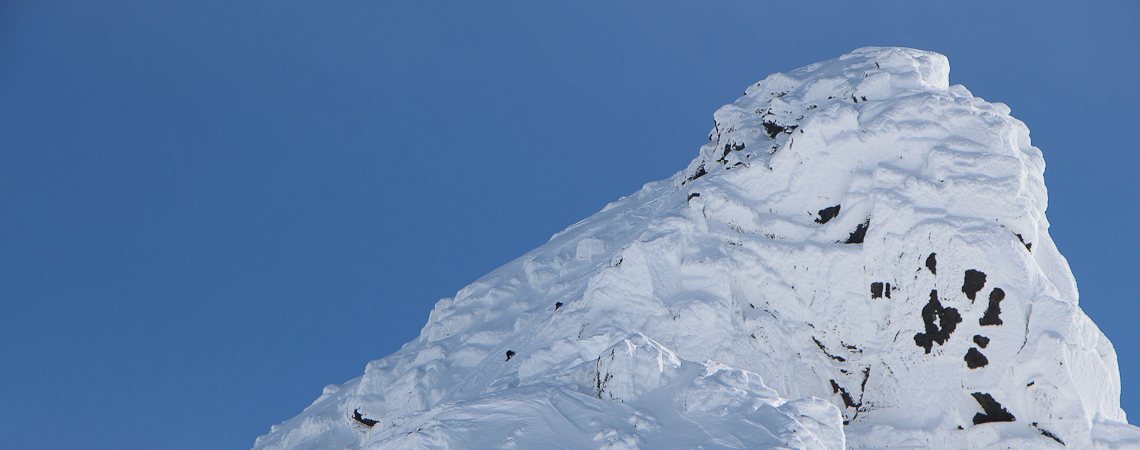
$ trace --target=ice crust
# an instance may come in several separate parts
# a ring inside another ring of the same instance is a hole
[[[1129,425],[1119,404],[1120,382],[1114,347],[1078,306],[1078,291],[1067,263],[1049,236],[1043,154],[1030,143],[1028,128],[1003,104],[987,102],[949,81],[949,61],[941,54],[911,49],[870,47],[786,73],[774,74],[748,88],[744,96],[714,112],[715,126],[693,163],[670,179],[654,182],[552,237],[549,242],[438,302],[418,338],[391,355],[368,364],[363,377],[329,388],[306,410],[257,439],[255,448],[459,449],[464,448],[806,448],[1140,448],[1140,429]],[[353,418],[354,412],[377,423],[371,428]]]

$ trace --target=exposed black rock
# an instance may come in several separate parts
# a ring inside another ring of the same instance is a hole
[[[872,299],[884,297],[891,298],[891,294],[892,288],[890,283],[882,282],[873,282],[870,287]]]
[[[817,346],[819,348],[829,357],[834,360],[840,362],[845,362],[846,360],[845,358],[829,353],[825,346],[819,340],[812,336],[812,339]]]
[[[988,364],[988,360],[977,348],[971,347],[965,356],[964,359],[970,369],[974,369],[986,366]]]
[[[925,353],[930,353],[934,343],[941,345],[945,343],[962,319],[958,310],[952,307],[943,307],[938,298],[937,290],[931,290],[930,299],[921,312],[925,328],[925,333],[917,333],[914,337],[916,345],[925,349]]]
[[[722,157],[719,161],[724,161],[729,153],[736,151],[742,150],[746,148],[745,144],[741,143],[732,143],[724,145]]]
[[[601,374],[600,369],[595,369],[595,382],[596,394],[597,398],[601,399],[604,393],[605,393],[605,389],[608,383],[613,377],[612,373],[607,372],[604,377]],[[610,356],[612,359],[614,355],[612,351]],[[599,362],[600,364],[600,357]]]
[[[361,424],[371,428],[376,425],[379,421],[371,419],[365,417],[360,413],[358,409],[354,409],[352,416],[353,420]]]
[[[936,275],[936,267],[937,263],[936,258],[936,253],[931,253],[928,257],[925,262],[926,267],[931,273]]]
[[[1040,427],[1037,422],[1033,422],[1032,425],[1035,428],[1044,436],[1054,440],[1059,443],[1063,446],[1066,446],[1065,442],[1053,433]]]
[[[516,352],[512,350],[507,350],[506,353],[506,360],[504,361],[510,361],[516,354]]]
[[[1017,233],[1015,233],[1016,236],[1022,244],[1026,247],[1027,251],[1032,251],[1032,243],[1026,243],[1021,234]]]
[[[977,413],[973,418],[974,425],[993,422],[1010,422],[1015,421],[1015,417],[1011,414],[998,402],[988,393],[975,392],[971,394],[982,408],[985,413]]]
[[[818,211],[818,216],[814,221],[819,224],[825,224],[829,221],[834,218],[838,215],[840,211],[841,205],[834,205],[836,206],[827,207],[822,209]]]
[[[563,305],[563,302],[559,301],[555,303],[555,311],[559,310]]]
[[[982,348],[986,348],[991,339],[987,337],[979,335],[975,335],[973,338],[973,342],[977,345]]]
[[[982,289],[986,281],[986,274],[980,271],[970,269],[965,271],[964,282],[962,290],[971,301],[975,300],[976,296],[976,293]]]
[[[849,244],[862,244],[864,240],[867,230],[869,227],[869,218],[863,223],[858,225],[856,229],[853,231],[844,243]]]
[[[852,408],[858,408],[861,404],[855,402],[853,398],[847,390],[841,386],[833,379],[830,382],[833,389],[833,393],[837,393],[840,394],[845,406]]]
[[[764,121],[762,124],[764,128],[766,133],[769,137],[774,139],[778,134],[784,132],[791,133],[795,129],[799,127],[795,125],[784,126],[776,123],[772,121]]]
[[[870,367],[867,367],[862,370],[863,374],[863,378],[860,385],[860,392],[859,399],[857,402],[849,391],[838,384],[834,379],[830,380],[831,385],[833,389],[833,393],[839,393],[844,402],[844,405],[849,408],[854,408],[855,410],[850,420],[844,420],[843,425],[849,425],[851,421],[854,421],[863,410],[863,398],[870,373]],[[845,369],[840,372],[848,373]]]
[[[979,319],[979,324],[983,326],[994,325],[1002,325],[1003,323],[999,316],[1001,312],[1000,303],[1005,297],[1004,291],[998,287],[992,290],[989,296],[989,302],[987,308],[984,313],[982,318]]]
[[[702,195],[699,193],[693,192],[695,193],[690,193],[687,197],[687,201],[691,201],[694,198],[700,197]]]
[[[695,180],[707,174],[706,170],[703,163],[698,166],[694,174],[687,178],[682,184],[683,185],[687,183]]]

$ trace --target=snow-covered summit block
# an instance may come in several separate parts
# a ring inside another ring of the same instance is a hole
[[[870,47],[783,74],[774,74],[748,88],[744,96],[716,111],[714,128],[690,165],[670,179],[653,183],[554,236],[549,242],[437,303],[419,337],[394,354],[369,364],[363,377],[331,387],[304,412],[258,439],[257,448],[551,448],[810,448],[1137,448],[1140,430],[1127,424],[1119,403],[1119,373],[1112,345],[1077,306],[1077,285],[1048,233],[1042,152],[1030,144],[1028,129],[1002,104],[990,103],[949,82],[949,63],[943,55],[914,49]]]

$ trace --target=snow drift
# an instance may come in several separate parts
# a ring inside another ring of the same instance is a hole
[[[744,96],[716,111],[714,128],[690,165],[670,179],[651,183],[551,238],[549,242],[438,302],[420,336],[397,352],[368,365],[362,377],[327,389],[308,409],[257,439],[255,448],[808,448],[1138,448],[1140,429],[1128,425],[1119,403],[1119,373],[1113,346],[1079,308],[1077,288],[1069,267],[1048,234],[1042,152],[1030,143],[1028,130],[1002,103],[990,103],[949,82],[949,62],[941,54],[904,48],[862,48],[833,60],[770,76],[748,88]]]

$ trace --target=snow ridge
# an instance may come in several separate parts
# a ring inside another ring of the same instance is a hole
[[[558,234],[542,246],[438,302],[420,336],[392,355],[368,364],[363,377],[329,388],[306,410],[257,439],[254,448],[726,448],[1139,448],[1140,429],[1128,425],[1119,404],[1120,382],[1114,347],[1078,307],[1075,280],[1049,235],[1043,157],[1007,106],[974,97],[964,86],[949,84],[949,61],[940,54],[912,49],[869,47],[786,73],[774,74],[748,88],[744,96],[716,111],[709,139],[689,166],[668,180],[654,182]]]

